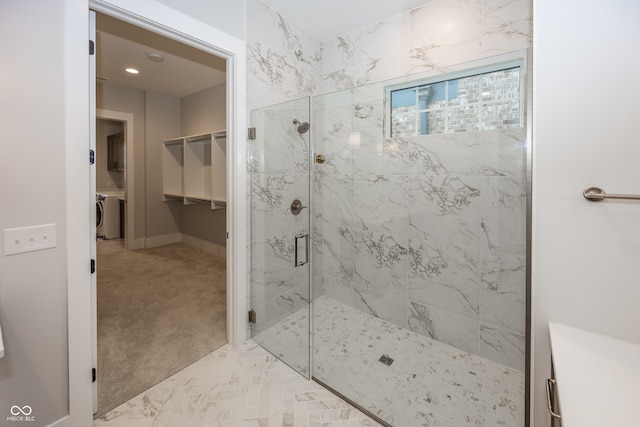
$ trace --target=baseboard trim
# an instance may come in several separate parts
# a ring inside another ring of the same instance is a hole
[[[213,254],[221,257],[226,258],[226,246],[224,246],[211,242],[192,236],[186,234],[182,234],[182,242],[183,242],[189,245]]]
[[[134,250],[141,249],[145,248],[145,238],[138,238],[140,239],[135,239],[130,242],[131,243],[129,247],[126,249],[130,250]]]
[[[161,246],[174,243],[178,243],[182,241],[182,237],[181,233],[173,233],[171,234],[163,235],[161,236],[149,237],[145,239],[145,248],[151,248]]]

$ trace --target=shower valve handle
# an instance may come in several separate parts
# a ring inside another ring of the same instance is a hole
[[[290,210],[293,215],[299,215],[302,210],[303,209],[307,207],[308,206],[303,206],[301,201],[299,199],[295,199],[292,203],[290,207]]]

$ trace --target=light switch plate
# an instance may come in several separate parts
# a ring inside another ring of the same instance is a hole
[[[22,253],[52,248],[56,247],[56,224],[45,224],[36,226],[8,229],[4,229],[4,252],[5,256]]]

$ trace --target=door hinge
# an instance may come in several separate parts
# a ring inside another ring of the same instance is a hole
[[[93,40],[89,40],[89,53],[90,55],[94,55],[95,51],[95,44]]]
[[[94,150],[91,149],[90,151],[89,162],[90,160],[90,165],[93,165],[95,162],[95,154]]]
[[[96,382],[97,378],[97,372],[96,368],[92,368],[92,383]]]
[[[257,316],[256,317],[256,313],[253,309],[248,311],[248,322],[251,323],[256,324]]]
[[[251,140],[255,140],[256,138],[256,129],[255,127],[252,127],[248,128],[248,139]]]
[[[91,274],[95,273],[96,269],[96,263],[94,259],[91,259],[90,264],[90,270]]]
[[[226,233],[226,237],[228,240],[229,236],[229,234],[227,231]]]

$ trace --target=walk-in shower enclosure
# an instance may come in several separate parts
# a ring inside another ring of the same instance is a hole
[[[315,379],[372,414],[382,423],[395,426],[525,426],[525,374],[527,363],[528,166],[527,111],[527,59],[524,51],[494,57],[426,73],[292,101],[253,111],[251,121],[256,137],[250,141],[251,221],[251,338],[305,376]]]

